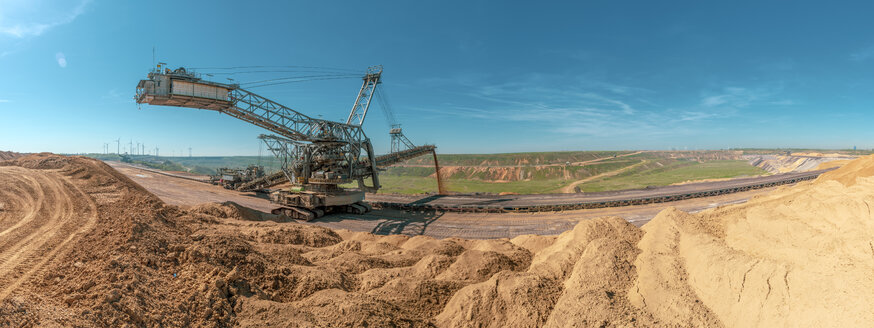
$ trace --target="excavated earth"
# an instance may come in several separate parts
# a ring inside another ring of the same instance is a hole
[[[855,156],[836,154],[828,154],[826,155],[818,153],[797,153],[789,156],[777,155],[744,155],[743,159],[747,160],[751,165],[758,167],[773,174],[777,174],[791,172],[801,172],[834,167],[833,165],[827,165],[830,163],[848,161],[855,158]]]
[[[0,161],[7,160],[9,160],[22,156],[22,154],[8,151],[0,151]]]
[[[97,327],[324,327],[347,326],[529,327],[536,326],[627,327],[714,327],[799,326],[864,327],[874,322],[874,240],[874,157],[861,158],[810,182],[784,187],[742,203],[690,214],[669,207],[640,229],[616,216],[586,220],[558,236],[525,235],[509,239],[473,240],[394,235],[382,236],[299,224],[230,203],[184,207],[168,205],[104,163],[86,158],[38,154],[0,162],[0,326]]]

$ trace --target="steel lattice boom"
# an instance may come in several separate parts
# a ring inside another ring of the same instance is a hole
[[[363,78],[364,82],[360,90],[346,123],[347,124],[354,124],[358,126],[362,125],[376,90],[376,88],[380,81],[382,70],[382,66],[373,66],[368,69],[367,73]]]
[[[361,187],[370,190],[379,189],[378,180],[374,179],[374,186],[364,186],[363,180],[376,174],[376,168],[372,165],[362,165],[361,157],[374,158],[372,146],[361,126],[313,118],[235,85],[218,83],[203,80],[182,68],[171,71],[167,68],[162,72],[160,68],[148,74],[149,80],[141,80],[137,88],[137,103],[194,108],[217,111],[256,125],[274,133],[279,136],[265,136],[261,138],[276,155],[284,160],[283,170],[293,184],[322,184],[325,190],[340,184],[358,180]],[[369,106],[369,99],[382,71],[381,67],[369,69],[350,118],[354,116],[363,120]],[[367,99],[362,101],[362,94],[368,95]]]
[[[396,142],[403,143],[407,150],[378,158],[374,156],[372,144],[361,127],[380,81],[382,66],[370,66],[363,78],[363,83],[346,123],[313,118],[242,88],[237,84],[225,84],[203,80],[197,75],[182,68],[171,71],[162,63],[149,73],[147,80],[141,80],[137,86],[136,103],[143,104],[195,108],[220,112],[263,128],[275,134],[259,137],[282,163],[282,173],[292,185],[292,189],[277,191],[271,194],[271,201],[282,206],[278,211],[296,218],[309,220],[335,210],[356,213],[365,213],[370,207],[362,202],[365,191],[375,191],[380,189],[377,166],[387,165],[431,151],[435,147],[417,148],[397,130],[392,136]],[[269,175],[242,185],[246,188],[259,188],[281,182],[278,175]],[[355,181],[359,184],[359,190],[347,190],[338,186]],[[372,182],[371,187],[364,184],[368,177]]]

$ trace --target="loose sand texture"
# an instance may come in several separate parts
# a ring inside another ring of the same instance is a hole
[[[472,240],[394,235],[383,236],[300,224],[230,203],[184,207],[169,205],[101,162],[85,158],[38,154],[0,163],[0,235],[0,269],[16,273],[14,279],[0,279],[0,326],[227,327],[334,327],[338,326],[463,327],[758,327],[789,326],[868,327],[874,319],[874,222],[870,207],[874,199],[874,157],[864,157],[809,182],[782,188],[744,203],[689,214],[669,207],[640,229],[617,216],[585,220],[558,236],[523,235],[510,239]],[[41,258],[42,250],[56,250],[54,255]],[[38,246],[26,247],[28,240],[40,241]],[[47,232],[58,237],[41,238]]]
[[[744,155],[743,158],[747,160],[751,165],[764,169],[770,173],[775,174],[790,172],[799,172],[824,169],[840,166],[847,161],[854,159],[857,156],[852,156],[836,154],[802,153],[794,153],[790,156],[778,155]]]
[[[8,151],[0,151],[0,161],[5,160],[9,160],[22,156],[22,154]]]
[[[842,160],[834,160],[822,163],[815,169],[817,170],[823,170],[833,168],[840,167],[852,161],[852,159],[846,159]]]

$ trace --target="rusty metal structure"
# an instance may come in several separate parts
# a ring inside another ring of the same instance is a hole
[[[382,66],[373,66],[367,69],[358,95],[346,122],[337,122],[311,117],[233,84],[218,83],[202,79],[198,74],[179,68],[172,70],[162,62],[137,84],[136,103],[202,109],[219,112],[261,127],[273,133],[259,137],[281,162],[281,175],[274,174],[239,185],[241,189],[257,189],[287,181],[291,183],[291,188],[270,193],[271,201],[281,207],[273,211],[296,219],[311,220],[330,212],[365,213],[372,208],[363,201],[365,192],[376,192],[380,187],[378,175],[380,165],[385,166],[434,151],[434,146],[414,146],[410,141],[408,149],[379,157],[375,156],[370,139],[366,136],[362,127],[377,87],[381,82]],[[347,189],[339,186],[357,181],[358,189]],[[370,186],[365,183],[366,179],[371,181]]]
[[[210,176],[210,182],[217,185],[220,185],[227,189],[237,189],[242,185],[249,182],[264,177],[264,169],[262,166],[254,165],[250,165],[246,168],[219,168],[216,170],[216,174]]]

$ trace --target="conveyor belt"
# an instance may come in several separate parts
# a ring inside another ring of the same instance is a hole
[[[272,174],[247,182],[239,186],[237,190],[246,192],[249,191],[253,191],[265,189],[288,181],[283,172],[279,171]]]
[[[383,168],[400,162],[420,156],[429,153],[433,152],[436,147],[433,145],[425,145],[397,152],[379,156],[376,157],[376,165]]]
[[[725,181],[694,183],[679,185],[620,191],[570,194],[518,195],[457,195],[445,196],[441,195],[419,196],[374,194],[368,195],[366,200],[375,208],[389,208],[412,211],[482,212],[500,213],[505,212],[537,212],[574,210],[637,205],[668,202],[694,198],[708,197],[796,183],[802,181],[814,179],[829,169],[805,172],[789,173],[761,177],[733,179]]]

